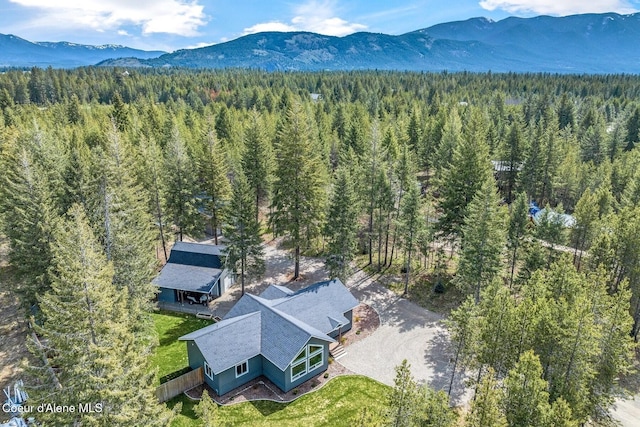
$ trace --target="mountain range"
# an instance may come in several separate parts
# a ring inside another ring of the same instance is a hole
[[[72,68],[81,66],[92,65],[110,58],[131,57],[133,56],[142,59],[154,58],[166,53],[162,51],[146,51],[118,45],[102,45],[98,46],[78,44],[66,42],[31,42],[16,36],[0,34],[0,67],[46,67],[51,66],[55,68]]]
[[[400,35],[359,32],[341,38],[305,32],[267,32],[248,35],[230,41],[201,48],[180,50],[170,53],[135,51],[127,54],[124,47],[99,47],[54,43],[42,43],[30,44],[50,55],[46,57],[38,57],[38,52],[34,47],[21,53],[20,46],[14,47],[16,67],[20,60],[30,61],[30,65],[44,65],[53,52],[74,52],[66,62],[85,60],[89,64],[101,52],[108,58],[98,64],[104,66],[218,68],[234,67],[273,70],[315,71],[322,70],[376,70],[514,72],[586,73],[640,73],[640,13],[625,15],[608,13],[604,14],[585,14],[562,17],[539,16],[532,18],[511,17],[498,21],[480,18],[441,24]],[[0,65],[5,64],[7,37],[12,37],[24,44],[29,42],[13,36],[0,36]],[[76,66],[50,62],[52,66]],[[72,47],[82,46],[73,51]]]

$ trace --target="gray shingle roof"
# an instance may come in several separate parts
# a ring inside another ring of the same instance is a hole
[[[276,285],[271,285],[260,294],[260,298],[271,300],[282,298],[288,295],[294,294],[292,293],[294,292],[285,287]]]
[[[317,283],[285,297],[271,301],[273,307],[278,309],[327,334],[337,328],[339,324],[343,325],[349,322],[343,314],[356,307],[359,303],[338,278],[333,280]]]
[[[357,301],[338,279],[316,284],[296,292],[280,286],[271,286],[260,296],[245,294],[233,307],[221,322],[184,336],[179,340],[194,340],[210,366],[216,374],[218,369],[224,370],[260,353],[280,369],[284,371],[310,339],[314,337],[327,342],[335,342],[326,334],[349,321],[343,314],[359,305]]]
[[[221,274],[222,270],[214,268],[202,267],[172,263],[168,263],[162,269],[160,273],[152,282],[156,285],[163,288],[205,293],[209,293],[212,287]]]
[[[184,341],[194,340],[205,359],[215,374],[222,372],[245,360],[259,355],[261,351],[261,329],[262,317],[259,311],[246,315],[224,320],[181,337],[178,339]]]
[[[225,247],[224,245],[214,245],[198,243],[184,242],[176,242],[172,248],[172,252],[174,250],[178,251],[196,253],[211,255],[215,255],[219,256],[223,254]]]
[[[225,320],[241,316],[258,311],[262,313],[262,355],[282,370],[292,361],[311,337],[334,343],[334,340],[322,332],[290,315],[270,306],[269,301],[246,293],[234,306],[230,312],[225,316]]]

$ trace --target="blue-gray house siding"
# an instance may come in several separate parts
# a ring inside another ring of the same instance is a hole
[[[349,312],[344,313],[344,318],[348,319],[348,323],[346,323],[340,327],[334,330],[327,334],[328,335],[332,338],[336,338],[345,333],[349,331],[352,327],[352,310],[347,311]]]
[[[329,345],[338,337],[352,328],[353,309],[358,305],[357,301],[339,280],[316,283],[296,293],[282,287],[273,287],[264,292],[264,297],[245,293],[221,321],[181,337],[187,344],[190,367],[194,369],[202,367],[205,373],[205,380],[217,394],[225,394],[262,374],[285,393],[325,371],[329,362]],[[248,367],[247,374],[236,376],[236,367],[246,361]]]
[[[215,255],[182,251],[176,250],[172,250],[168,262],[172,263],[202,267],[217,268],[222,268],[222,263],[219,256]]]
[[[262,363],[264,358],[260,355],[255,356],[255,357],[248,359],[248,371],[243,375],[236,377],[235,365],[224,371],[214,376],[213,380],[209,383],[218,395],[222,395],[260,376],[263,372]],[[205,374],[205,379],[210,379],[206,376]]]
[[[235,365],[226,370],[217,374],[214,374],[212,379],[205,373],[204,377],[205,381],[218,395],[222,395],[263,374],[263,366],[262,368],[263,357],[259,355],[248,360],[248,373],[236,378],[235,371]],[[189,367],[194,370],[200,367],[206,372],[205,365],[205,359],[200,351],[194,341],[187,341],[187,350],[189,363]]]
[[[158,301],[163,302],[168,302],[173,303],[177,302],[176,293],[175,289],[161,288],[159,288],[159,292],[157,295]]]
[[[240,377],[235,376],[235,365],[218,374],[214,374],[212,378],[205,374],[204,377],[205,381],[218,395],[222,395],[262,375],[267,378],[283,391],[287,392],[328,369],[329,351],[328,343],[317,339],[313,338],[304,346],[313,345],[319,345],[323,346],[323,362],[321,366],[317,367],[303,376],[291,382],[291,363],[283,372],[266,358],[261,355],[258,355],[248,360],[248,372]],[[193,341],[187,341],[187,350],[190,368],[195,370],[200,367],[206,372],[205,365],[205,359]]]
[[[186,341],[187,348],[187,352],[188,356],[189,366],[192,370],[202,367],[204,372],[204,362],[205,360],[197,345],[196,345],[194,341]]]

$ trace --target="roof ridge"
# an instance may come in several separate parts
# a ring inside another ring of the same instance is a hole
[[[274,313],[290,323],[300,330],[306,333],[319,338],[322,337],[323,340],[325,336],[331,339],[331,337],[322,332],[318,330],[312,326],[292,315],[286,313],[274,307],[263,302],[264,301],[269,301],[254,295],[246,294],[256,300],[259,304],[268,309]],[[301,323],[311,330],[311,332],[300,326]],[[293,319],[294,321],[290,320]]]
[[[224,319],[219,322],[214,323],[205,327],[189,333],[182,336],[177,339],[179,340],[194,340],[203,336],[215,330],[220,330],[233,324],[239,321],[243,320],[252,316],[260,313],[259,311],[255,311],[246,314],[233,317],[229,319]]]
[[[276,304],[272,305],[275,306],[279,305],[285,301],[285,300],[289,301],[296,298],[297,297],[304,294],[309,290],[312,288],[325,283],[330,283],[336,279],[332,279],[332,280],[323,281],[315,283],[304,288],[297,290],[290,294],[272,301],[280,301]]]

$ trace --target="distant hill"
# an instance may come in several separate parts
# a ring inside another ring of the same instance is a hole
[[[119,58],[129,56],[145,59],[157,57],[165,53],[161,51],[145,51],[117,45],[105,45],[97,46],[77,44],[65,42],[30,42],[14,35],[8,35],[0,34],[0,67],[30,67],[34,66],[45,67],[51,66],[55,68],[70,68],[88,65],[92,65],[110,58]]]
[[[110,60],[100,64],[107,66],[118,65],[152,67],[177,67],[210,68],[244,67],[271,70],[359,70],[364,69],[430,71],[464,71],[583,73],[640,73],[640,14],[624,15],[609,13],[605,14],[587,14],[562,17],[508,18],[497,22],[483,18],[441,24],[397,36],[369,33],[357,33],[342,38],[303,32],[280,33],[270,32],[249,35],[227,42],[202,48],[178,51],[149,60]]]

